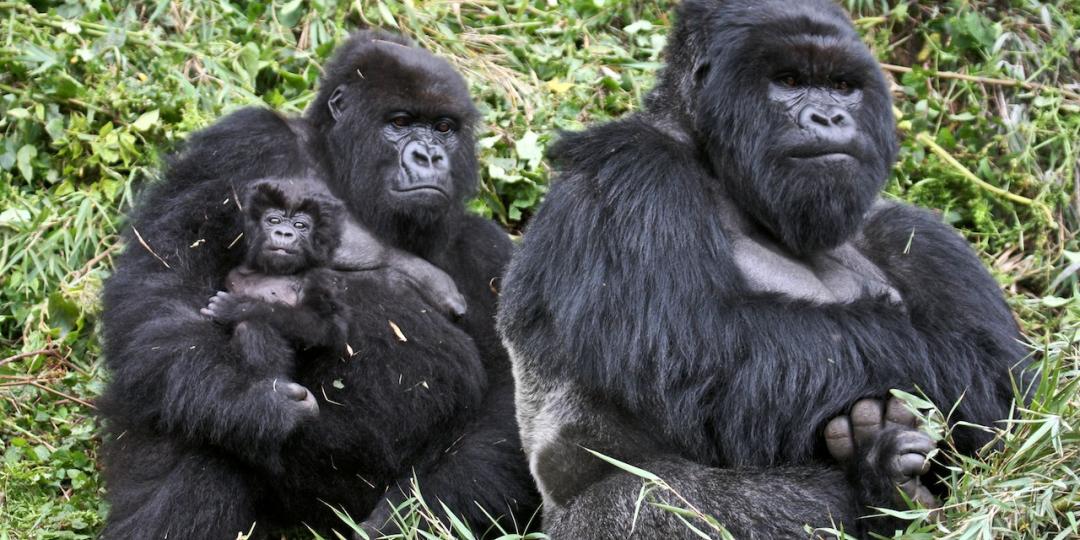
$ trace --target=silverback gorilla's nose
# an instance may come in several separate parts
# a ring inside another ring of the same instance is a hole
[[[855,135],[855,122],[847,111],[838,107],[824,107],[813,105],[806,106],[799,116],[800,127],[812,131],[820,138],[832,142],[842,143],[852,140]]]
[[[422,141],[412,141],[406,145],[405,149],[408,165],[418,172],[427,171],[443,171],[447,169],[447,162],[446,155],[441,145],[436,144],[430,145]]]

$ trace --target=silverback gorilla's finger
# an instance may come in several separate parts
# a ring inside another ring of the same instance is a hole
[[[906,477],[916,477],[925,474],[930,469],[930,462],[925,455],[917,453],[907,453],[896,457],[896,470]]]
[[[850,422],[846,416],[839,416],[830,421],[825,428],[824,435],[828,451],[833,458],[843,463],[848,461],[854,456],[854,440],[853,442]]]
[[[929,454],[936,446],[936,442],[928,435],[919,431],[909,429],[897,434],[896,439],[896,449],[898,453],[917,453],[925,455]]]
[[[940,501],[923,485],[916,493],[914,500],[922,506],[933,510],[926,517],[932,523],[939,522],[943,516]]]
[[[855,403],[852,408],[850,416],[855,440],[858,444],[863,444],[869,442],[882,429],[883,419],[883,405],[881,401],[876,399],[864,399]]]
[[[916,427],[917,419],[915,415],[906,405],[902,400],[895,398],[891,398],[887,401],[885,413],[885,419],[887,423],[903,427]]]

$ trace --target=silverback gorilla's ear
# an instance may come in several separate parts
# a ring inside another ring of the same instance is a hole
[[[327,102],[330,113],[335,122],[339,120],[340,116],[344,113],[346,107],[345,100],[345,94],[344,90],[346,85],[339,85],[334,91]]]

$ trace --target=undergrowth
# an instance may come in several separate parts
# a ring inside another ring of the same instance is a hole
[[[670,22],[671,1],[586,0],[385,2],[172,0],[37,0],[29,3],[0,1],[0,386],[0,538],[93,538],[107,510],[101,498],[93,401],[105,381],[96,331],[98,294],[120,245],[117,236],[138,187],[156,172],[161,156],[190,133],[237,107],[258,104],[298,114],[310,99],[322,63],[352,27],[375,26],[398,30],[450,60],[468,79],[483,116],[479,139],[483,189],[470,208],[518,234],[545,194],[549,171],[541,156],[559,130],[573,130],[635,110],[652,82]],[[1080,5],[1073,1],[959,0],[936,2],[845,0],[856,24],[892,76],[902,147],[887,195],[936,209],[972,242],[1005,291],[1042,363],[1042,380],[1029,405],[1020,408],[998,447],[954,464],[943,521],[928,524],[916,510],[906,538],[1072,538],[1080,534],[1080,402],[1076,396],[1080,370],[1080,207]],[[658,480],[643,478],[650,495],[641,504],[664,504],[695,519]],[[401,518],[420,524],[431,511],[417,492]],[[473,533],[451,525],[434,536],[467,537]]]

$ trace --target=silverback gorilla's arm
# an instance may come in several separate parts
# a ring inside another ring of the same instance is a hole
[[[865,507],[897,504],[869,491],[822,452],[824,423],[865,396],[886,396],[889,389],[919,387],[945,408],[963,397],[961,419],[988,424],[1007,415],[1008,398],[995,390],[1009,377],[1006,361],[1017,358],[1005,344],[1017,334],[994,284],[957,238],[927,252],[941,235],[924,222],[896,221],[875,260],[904,257],[908,284],[899,286],[907,301],[915,289],[926,302],[909,303],[907,312],[878,297],[827,305],[748,290],[737,267],[709,174],[696,165],[692,149],[678,144],[646,117],[637,116],[574,135],[557,148],[564,173],[533,220],[504,280],[498,324],[513,361],[518,389],[518,412],[524,444],[545,501],[545,522],[557,539],[578,537],[591,527],[599,531],[588,538],[622,537],[642,482],[579,450],[587,447],[661,475],[698,508],[726,525],[738,537],[793,537],[806,525],[826,527],[835,521],[851,529],[878,526],[853,518],[875,512]],[[643,507],[651,536],[678,539],[691,534],[676,518]],[[966,289],[949,281],[927,280],[925,269],[971,282]],[[979,320],[948,312],[952,304],[991,317]],[[884,223],[871,223],[878,238]],[[910,254],[903,246],[915,233]]]
[[[444,272],[421,258],[384,244],[369,231],[361,226],[354,219],[348,218],[343,226],[341,242],[333,257],[334,269],[347,271],[383,270],[387,288],[398,290],[403,287],[410,287],[441,312],[456,317],[464,316],[467,308],[466,301],[451,278]]]
[[[737,470],[708,467],[681,457],[625,411],[571,383],[537,379],[526,375],[518,378],[517,402],[523,437],[529,455],[530,467],[545,498],[545,530],[553,539],[630,537],[632,529],[641,531],[645,538],[697,538],[677,515],[648,503],[659,502],[681,508],[691,507],[714,518],[738,538],[786,538],[799,536],[805,524],[824,526],[854,520],[855,502],[848,491],[821,489],[847,481],[839,468],[820,465],[789,467],[748,467]],[[652,490],[652,499],[637,505],[644,480],[604,462],[586,449],[623,461],[660,476],[675,491]],[[719,535],[704,521],[692,519],[693,525],[715,537]]]

